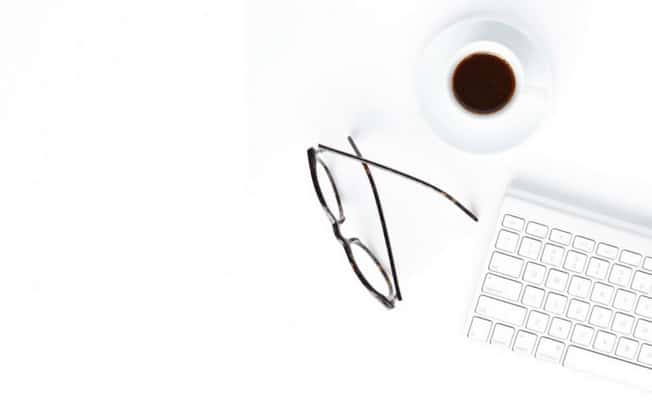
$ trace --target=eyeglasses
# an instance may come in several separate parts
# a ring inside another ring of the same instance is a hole
[[[434,185],[410,175],[364,158],[351,137],[347,137],[356,155],[318,144],[317,148],[309,148],[307,152],[311,178],[317,197],[331,224],[335,238],[340,242],[355,274],[365,288],[378,300],[389,309],[394,308],[396,300],[403,300],[398,282],[393,254],[384,214],[376,185],[371,173],[370,166],[401,176],[431,189],[438,193],[458,207],[468,217],[477,222],[478,218],[468,209],[449,194]],[[391,275],[369,248],[359,239],[355,237],[347,238],[342,235],[340,227],[345,221],[344,213],[339,191],[331,172],[326,164],[320,157],[325,151],[360,162],[368,178],[374,198],[381,226],[390,266]],[[382,284],[371,284],[380,277],[376,273],[380,273]]]

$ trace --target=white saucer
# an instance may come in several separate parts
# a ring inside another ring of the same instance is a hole
[[[540,45],[536,46],[526,34],[510,25],[490,17],[475,17],[460,21],[439,32],[426,47],[417,65],[416,76],[417,93],[423,113],[436,135],[448,143],[462,150],[475,153],[492,153],[506,150],[520,143],[531,134],[540,123],[549,109],[552,99],[552,74],[548,58]],[[452,95],[450,83],[452,71],[463,56],[479,51],[494,53],[508,61],[513,68],[517,82],[517,90],[506,108],[495,114],[484,115],[474,114],[462,108]]]

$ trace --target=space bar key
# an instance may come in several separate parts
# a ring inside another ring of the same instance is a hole
[[[644,367],[631,363],[573,346],[569,346],[564,360],[563,365],[570,368],[599,376],[623,383],[628,384],[651,391],[652,391],[652,369]]]

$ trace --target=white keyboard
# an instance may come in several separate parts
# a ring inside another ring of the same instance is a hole
[[[641,228],[620,223],[593,213],[575,208],[523,191],[511,190],[506,196],[500,212],[496,231],[493,235],[478,290],[467,325],[468,338],[508,348],[544,360],[652,390],[652,238]]]

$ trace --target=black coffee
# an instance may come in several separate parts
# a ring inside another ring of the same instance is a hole
[[[486,53],[475,53],[464,58],[456,67],[453,75],[452,86],[455,97],[464,108],[474,113],[483,114],[495,113],[504,107],[510,100],[514,94],[516,83],[514,74],[509,64],[504,60],[494,55]]]

